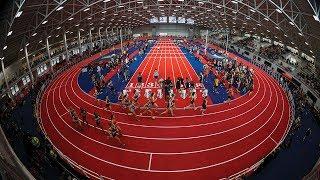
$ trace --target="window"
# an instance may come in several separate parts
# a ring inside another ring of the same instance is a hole
[[[16,84],[10,88],[12,95],[15,95],[19,90],[19,88],[17,84]]]
[[[186,19],[183,17],[178,17],[178,21],[176,22],[181,23],[186,23]]]
[[[53,67],[54,65],[59,63],[59,57],[54,57],[56,58],[51,59],[52,65]]]
[[[167,22],[167,17],[160,17],[159,19],[159,23],[167,23],[168,21]]]
[[[37,73],[38,75],[42,75],[44,71],[45,72],[47,69],[47,65],[45,64],[43,64],[37,67]]]
[[[28,75],[22,78],[23,85],[25,85],[29,83],[30,81],[30,77]]]
[[[150,19],[150,23],[158,23],[159,21],[157,17],[154,17]]]
[[[194,25],[194,23],[195,23],[193,19],[189,18],[188,18],[186,23],[189,24]]]
[[[169,19],[169,23],[177,23],[177,20],[175,16],[170,16]]]

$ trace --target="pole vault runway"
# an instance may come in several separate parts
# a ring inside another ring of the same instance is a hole
[[[139,122],[132,119],[121,107],[114,105],[113,109],[120,126],[124,134],[123,141],[127,146],[122,147],[114,140],[107,137],[106,130],[110,113],[104,110],[105,105],[103,101],[98,101],[93,97],[82,90],[79,85],[77,79],[83,66],[99,57],[94,56],[85,60],[62,73],[51,82],[43,93],[39,105],[40,126],[60,155],[77,169],[91,178],[96,179],[100,177],[108,179],[217,179],[235,177],[253,168],[279,145],[288,131],[290,114],[290,106],[286,94],[278,83],[265,72],[250,64],[239,57],[236,59],[254,68],[255,72],[253,93],[249,96],[245,95],[234,100],[229,104],[215,104],[211,102],[204,116],[192,110],[177,109],[174,117],[158,116],[153,120],[147,116],[141,116]],[[153,88],[153,72],[156,67],[159,71],[160,76],[169,76],[173,81],[179,76],[196,79],[197,75],[178,47],[171,41],[165,40],[155,45],[140,65],[128,84],[126,88],[135,88],[137,73],[141,72],[147,88]],[[88,113],[89,125],[80,130],[74,125],[68,111],[68,107],[73,107],[78,113],[80,107],[84,107]],[[103,129],[94,126],[93,113],[98,112],[101,116]],[[186,104],[188,100],[179,102],[180,107]]]

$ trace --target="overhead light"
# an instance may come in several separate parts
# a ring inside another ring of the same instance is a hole
[[[282,13],[282,10],[281,9],[277,9],[276,10],[278,13]]]
[[[310,45],[306,42],[305,43],[306,45]]]
[[[102,19],[101,17],[101,20],[105,20],[104,16]]]
[[[61,26],[60,26],[56,28],[57,30],[61,29]]]
[[[104,14],[107,12],[105,11],[100,12],[103,14]]]
[[[119,14],[115,13],[114,12],[114,16],[117,16]]]
[[[42,43],[42,40],[40,40],[39,43]]]
[[[104,3],[109,2],[112,0],[105,0],[102,2],[106,2]]]
[[[12,35],[13,31],[9,31],[7,35],[8,36]]]
[[[311,53],[313,54],[313,51],[311,49],[310,52]]]
[[[83,10],[85,12],[90,10],[90,7],[87,8]]]
[[[20,49],[20,52],[24,50],[22,49]]]
[[[266,17],[265,16],[264,20],[268,21],[270,20]]]
[[[47,23],[49,21],[46,20],[42,22],[43,25]]]
[[[29,43],[28,43],[24,46],[29,46]]]
[[[319,22],[320,21],[318,16],[317,15],[313,15],[314,19]]]
[[[239,2],[232,0],[231,2],[235,4],[237,4]]]
[[[7,45],[3,47],[3,50],[6,50],[7,49]]]
[[[274,27],[279,30],[280,28],[278,26]]]
[[[131,10],[133,9],[128,9],[129,12],[133,11]]]
[[[284,34],[285,37],[288,37],[288,35]]]
[[[72,16],[71,18],[67,19],[70,21],[74,19]]]
[[[59,11],[65,7],[61,6],[57,8],[56,11]]]
[[[75,26],[77,27],[81,24],[77,24]]]
[[[297,33],[301,36],[303,36],[303,34],[301,32]]]
[[[16,18],[20,17],[23,11],[18,11],[15,16],[15,18]]]
[[[144,2],[142,1],[137,1],[137,3],[142,4]]]
[[[291,21],[288,23],[291,24],[292,26],[296,25]]]
[[[56,35],[56,37],[59,37],[59,35]]]
[[[122,5],[117,6],[120,8],[125,7]]]
[[[32,35],[33,37],[37,35],[37,33],[33,33]]]
[[[91,20],[92,18],[93,17],[88,17],[87,20]]]
[[[252,12],[256,12],[256,10],[252,9],[249,10]]]

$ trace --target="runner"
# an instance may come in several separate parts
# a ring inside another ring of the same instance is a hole
[[[176,107],[175,106],[175,102],[174,98],[169,98],[167,102],[166,110],[159,115],[162,115],[168,113],[170,113],[171,116],[174,116],[173,111]]]
[[[203,98],[202,105],[201,114],[204,115],[205,110],[206,112],[207,106],[207,99],[205,98]]]
[[[125,145],[120,139],[120,137],[124,136],[122,134],[121,128],[120,128],[115,120],[115,118],[113,114],[112,115],[110,119],[110,123],[109,124],[110,126],[108,130],[109,137],[116,139],[122,146],[126,146]]]

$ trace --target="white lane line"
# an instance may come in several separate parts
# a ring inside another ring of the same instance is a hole
[[[132,76],[128,82],[126,86],[127,89],[128,85],[132,82],[132,80],[136,75],[139,71],[138,71],[142,65],[143,64],[148,63],[146,62],[149,57],[152,50],[154,49],[155,45],[153,45],[153,46],[148,53],[143,59],[142,61]],[[144,65],[147,66],[147,65],[148,64]]]
[[[270,139],[277,145],[278,144],[270,135]]]
[[[232,159],[230,159],[226,161],[219,163],[203,167],[196,168],[192,169],[176,170],[167,171],[159,170],[150,170],[153,172],[182,172],[198,170],[208,168],[222,164],[227,163],[225,162],[233,161],[233,160],[238,158],[246,154],[254,149],[264,142],[264,141],[262,142],[249,151],[247,151],[247,152]],[[146,171],[143,169],[139,169],[130,167],[126,167],[121,165],[117,165],[115,166],[124,167],[130,169],[140,170],[141,171]],[[83,153],[89,154],[88,155],[98,159],[101,160],[103,159],[98,158],[91,154],[86,152]],[[268,121],[272,118],[270,116]],[[78,149],[81,151],[84,151],[80,149]],[[48,113],[48,109],[47,107],[47,111]],[[57,133],[61,134],[60,132]],[[78,148],[77,146],[74,147]],[[48,102],[47,100],[46,104]],[[275,131],[275,130],[276,129],[272,130]],[[71,145],[75,146],[72,144],[71,144]],[[274,114],[275,110],[273,113]],[[67,141],[69,142],[68,139]],[[278,98],[277,99],[278,101]],[[277,104],[278,106],[278,103]],[[55,104],[54,105],[55,107]],[[49,117],[50,119],[50,116]]]
[[[153,60],[150,71],[149,72],[146,80],[145,83],[147,85],[151,74],[152,74],[154,70],[153,69],[155,62],[156,61],[158,61],[158,58],[154,58],[151,60]]]
[[[260,113],[258,116],[251,120],[251,121],[246,123],[247,124],[251,122],[263,113],[266,110],[266,107],[263,112]],[[74,104],[69,97],[66,91],[65,92],[67,94],[67,96],[70,102],[76,106],[78,106]],[[271,100],[271,98],[269,99],[269,105]],[[173,140],[173,138],[170,138],[170,140]],[[219,132],[219,133],[224,133],[224,132]],[[128,136],[128,135],[125,135],[125,136]],[[192,139],[189,137],[189,139]],[[71,78],[71,76],[69,78]],[[62,101],[60,101],[61,103]],[[145,137],[144,139],[146,139]],[[176,137],[175,139],[177,139]],[[263,98],[260,98],[263,99]],[[235,129],[235,128],[232,128]],[[227,130],[230,131],[230,130]],[[149,139],[151,139],[149,138]],[[168,138],[167,139],[168,140]],[[71,83],[72,84],[72,83]],[[273,85],[274,86],[274,85]],[[66,90],[66,89],[65,89]],[[64,106],[64,105],[63,105]],[[266,106],[267,107],[267,106]],[[103,118],[104,119],[104,118]],[[245,124],[244,124],[245,125]],[[243,125],[242,126],[243,126]],[[236,127],[237,128],[237,127]],[[137,138],[137,137],[136,137]]]
[[[283,98],[283,97],[282,96],[282,98]],[[279,124],[279,123],[278,122],[278,124]]]
[[[170,58],[170,62],[171,62],[169,66],[171,66],[171,70],[172,74],[173,85],[175,86],[176,82],[175,71],[174,71],[172,58]]]
[[[153,154],[151,152],[149,160],[148,170],[151,170],[152,156]]]
[[[203,123],[194,125],[176,126],[149,126],[133,124],[119,121],[119,124],[144,127],[163,128],[183,128],[188,127],[205,126],[211,124],[223,122],[224,121],[218,121],[207,123]],[[246,101],[246,102],[232,108],[227,109],[219,111],[217,111],[210,113],[205,114],[207,115],[217,114],[219,113],[229,111],[245,105],[245,104],[249,104],[255,97],[259,93],[257,93],[248,101]],[[88,101],[84,100],[80,97],[74,91],[73,86],[71,86],[72,91],[73,91],[78,98],[85,103],[98,109],[102,109],[103,111],[103,108],[99,107],[94,104],[89,103]],[[179,118],[185,118],[199,117],[202,115],[194,115],[190,116],[183,116],[175,117],[176,119]],[[115,112],[122,115],[126,115],[126,113]],[[171,117],[167,117],[163,116],[165,117],[156,117],[159,118],[169,118]],[[260,83],[258,82],[259,83],[259,87],[258,92],[260,89]],[[138,116],[141,117],[149,117],[147,116]],[[260,99],[259,103],[260,103],[262,99],[260,98],[258,99]],[[264,85],[264,87],[264,92],[266,89]],[[250,111],[250,109],[246,111],[246,112]],[[79,89],[80,88],[78,84],[77,83]],[[265,78],[264,75],[263,78]],[[255,105],[257,105],[256,102]]]

